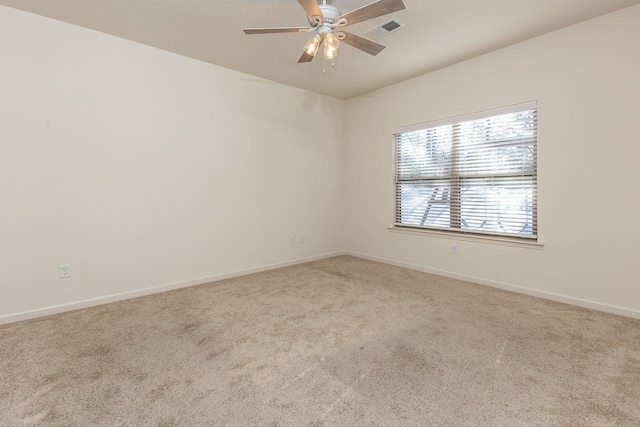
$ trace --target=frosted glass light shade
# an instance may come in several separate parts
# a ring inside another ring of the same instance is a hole
[[[339,43],[338,37],[333,33],[326,34],[324,41],[324,55],[325,59],[334,59],[337,55],[338,51]]]
[[[317,35],[316,35],[308,41],[304,49],[307,54],[311,56],[315,56],[322,41],[322,40],[321,36]]]

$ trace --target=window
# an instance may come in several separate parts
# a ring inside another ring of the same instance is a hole
[[[461,233],[476,233],[532,239],[537,239],[537,107],[535,102],[518,106],[411,128],[395,134],[395,226],[443,230]]]

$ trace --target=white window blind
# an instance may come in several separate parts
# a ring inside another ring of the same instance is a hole
[[[421,228],[537,239],[537,108],[535,103],[515,107],[509,111],[503,110],[473,117],[401,132],[395,134],[395,226]]]

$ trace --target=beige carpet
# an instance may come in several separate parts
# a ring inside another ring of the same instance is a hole
[[[129,425],[289,425],[526,426],[531,425],[640,426],[640,321],[597,312],[350,257],[341,257],[0,327],[0,425],[112,426]]]

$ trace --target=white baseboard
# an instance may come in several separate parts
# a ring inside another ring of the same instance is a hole
[[[0,316],[0,325],[12,323],[114,302],[168,291],[245,275],[256,273],[342,255],[347,255],[382,263],[466,281],[550,300],[633,318],[640,318],[640,311],[632,309],[541,291],[510,284],[462,274],[422,266],[349,251],[340,251],[321,255],[260,266],[252,268],[203,277],[136,290],[58,305],[15,313]]]
[[[577,306],[615,314],[627,317],[640,319],[640,310],[628,308],[586,300],[582,299],[528,288],[478,277],[451,272],[393,260],[349,251],[344,254],[373,261],[405,268],[428,273],[461,280],[497,288],[513,292]]]
[[[251,268],[183,281],[115,294],[84,300],[15,313],[0,316],[0,325],[12,323],[90,307],[168,291],[222,280],[276,269],[333,257],[346,254],[342,251],[294,260],[260,266]]]

